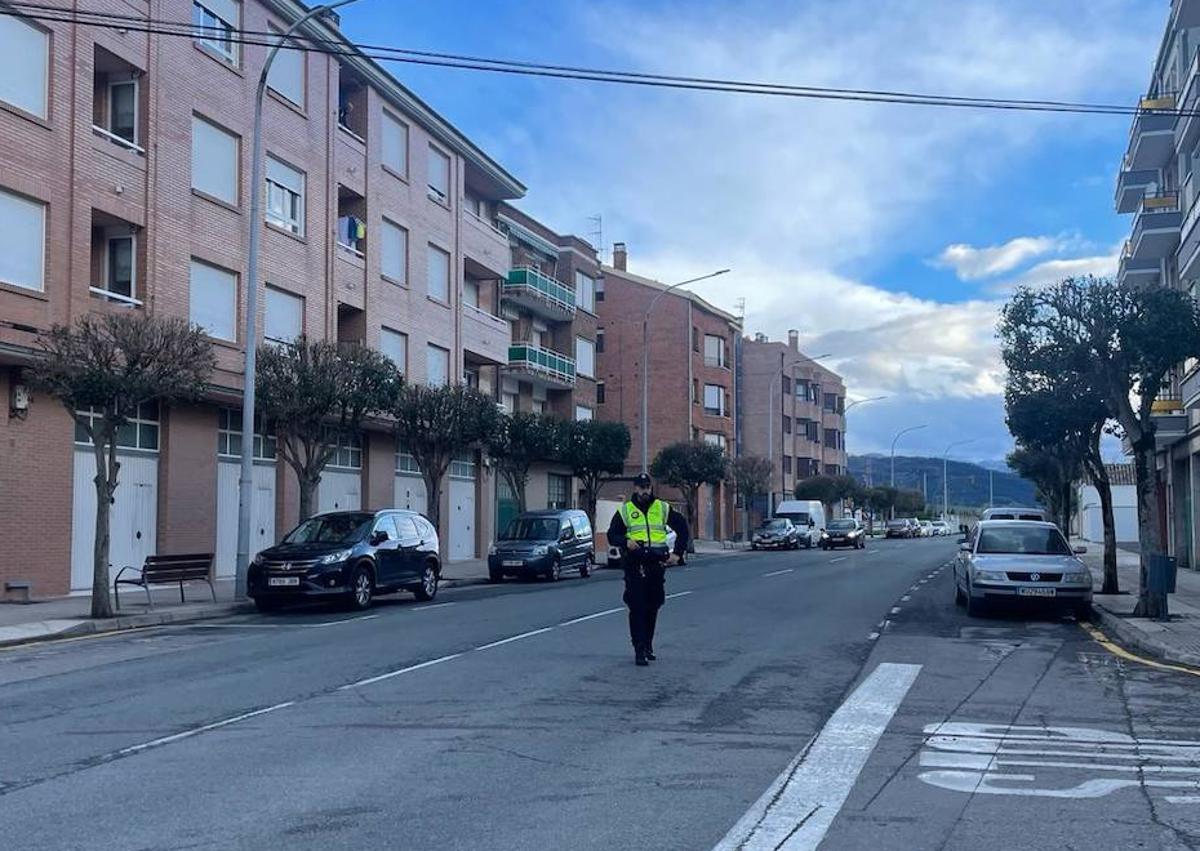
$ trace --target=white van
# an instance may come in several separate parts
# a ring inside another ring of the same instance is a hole
[[[781,502],[776,508],[774,517],[790,519],[801,533],[800,541],[803,546],[810,548],[817,546],[820,540],[820,535],[826,524],[826,518],[823,504],[816,500],[791,500]]]

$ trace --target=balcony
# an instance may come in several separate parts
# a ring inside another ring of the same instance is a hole
[[[576,382],[576,365],[574,359],[560,353],[528,343],[515,343],[508,347],[508,373],[517,375],[535,385],[550,389],[572,389]]]
[[[466,261],[478,267],[477,271],[483,276],[507,277],[510,270],[511,252],[507,236],[473,212],[464,208],[462,212],[463,226],[463,248]]]
[[[465,303],[462,307],[462,344],[465,352],[479,361],[494,365],[508,364],[511,339],[511,326],[505,320]]]
[[[1179,194],[1175,191],[1145,195],[1135,217],[1133,231],[1130,241],[1129,257],[1139,260],[1160,260],[1170,255],[1179,245],[1182,222]]]
[[[569,321],[573,319],[576,311],[575,294],[571,288],[531,267],[522,266],[510,270],[502,286],[502,298],[533,313],[553,321]]]
[[[1117,280],[1119,284],[1140,287],[1153,286],[1159,282],[1161,271],[1161,262],[1157,259],[1137,259],[1132,256],[1132,242],[1128,239],[1124,245],[1118,267]]]
[[[1139,111],[1132,123],[1130,138],[1123,170],[1132,171],[1154,169],[1163,167],[1173,153],[1175,140],[1176,106],[1175,95],[1142,98],[1139,104]]]
[[[1157,185],[1159,181],[1159,172],[1155,170],[1148,170],[1132,171],[1122,170],[1118,176],[1115,200],[1116,212],[1124,214],[1135,212],[1141,204],[1141,200],[1149,188]]]

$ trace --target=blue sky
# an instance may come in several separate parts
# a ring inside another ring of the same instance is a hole
[[[958,457],[997,458],[1010,448],[999,395],[1004,381],[993,331],[997,309],[1012,286],[1079,273],[1109,274],[1130,224],[1112,211],[1114,178],[1128,138],[1128,118],[947,110],[664,91],[391,64],[391,71],[530,187],[522,206],[557,229],[589,236],[588,216],[603,215],[605,243],[628,242],[631,270],[670,282],[728,266],[734,272],[696,290],[724,308],[746,299],[747,330],[781,338],[797,327],[809,353],[832,352],[852,397],[889,396],[852,412],[847,440],[851,452],[886,451],[897,428],[928,423],[901,444],[906,451],[940,454],[951,441],[974,438]],[[358,42],[550,63],[802,84],[897,89],[944,94],[1133,104],[1146,85],[1169,8],[1167,0],[809,0],[805,2],[653,2],[649,0],[506,2],[365,0],[343,11],[343,29]]]

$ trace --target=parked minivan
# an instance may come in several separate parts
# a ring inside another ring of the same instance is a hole
[[[776,508],[774,517],[790,519],[800,532],[800,544],[808,549],[820,544],[820,535],[826,524],[826,518],[823,504],[817,500],[791,500],[781,502]]]
[[[564,571],[578,570],[580,577],[587,578],[590,574],[595,560],[593,531],[587,515],[581,510],[534,510],[522,513],[512,520],[489,549],[488,559],[489,579],[494,583],[500,582],[507,576],[539,576],[554,581],[559,579]]]

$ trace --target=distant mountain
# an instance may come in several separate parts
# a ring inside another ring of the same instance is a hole
[[[1011,473],[1012,471],[1005,459],[985,459],[972,462],[981,467],[997,472],[1006,473]]]
[[[989,477],[991,478],[995,505],[1037,505],[1034,486],[1007,468],[986,467],[981,464],[950,460],[947,465],[948,501],[951,506],[974,507],[986,507],[989,502]],[[943,462],[941,458],[897,456],[895,460],[895,486],[906,489],[925,490],[928,503],[938,505],[942,500]],[[849,473],[863,483],[878,485],[888,484],[890,477],[890,457],[883,455],[850,455],[848,461]]]

